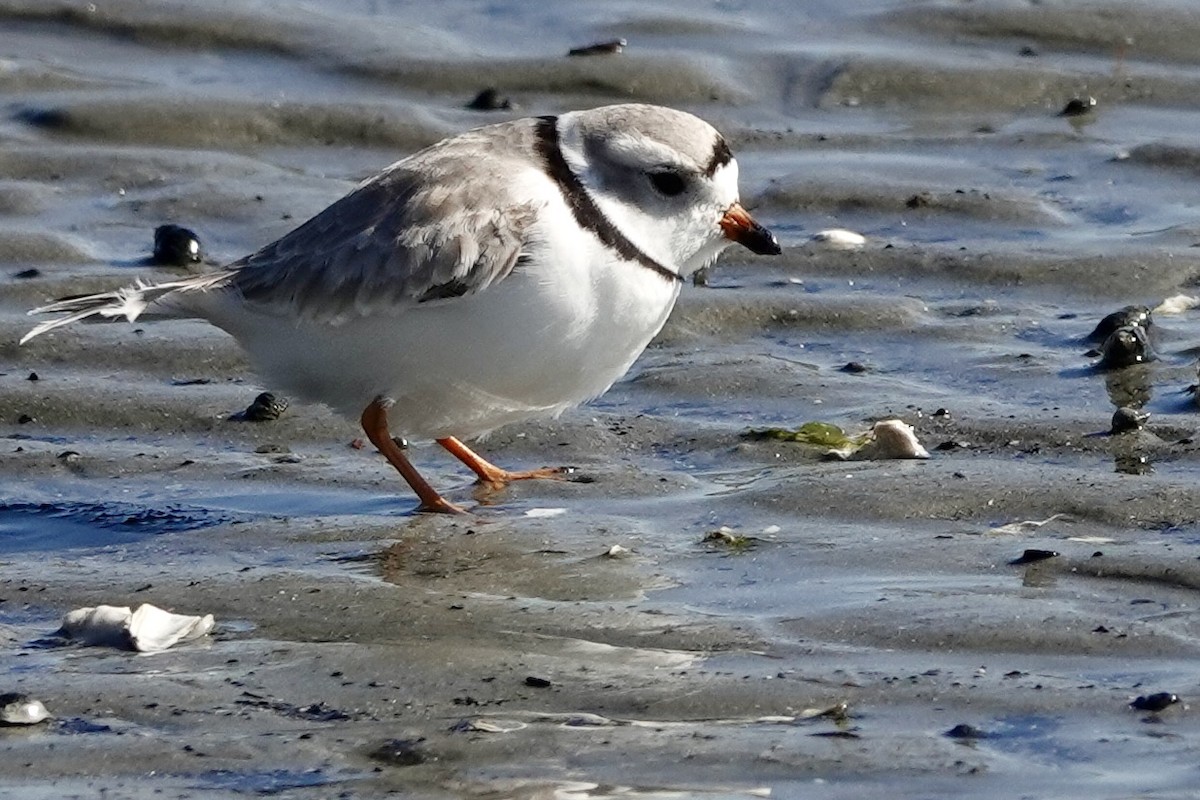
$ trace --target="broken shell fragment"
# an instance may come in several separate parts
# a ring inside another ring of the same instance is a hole
[[[22,693],[5,693],[0,695],[0,725],[8,726],[31,725],[39,723],[51,717],[49,713],[42,702]]]
[[[867,241],[865,236],[856,232],[844,229],[828,229],[814,233],[809,241],[834,250],[859,250],[865,247]]]
[[[181,641],[198,638],[211,632],[215,624],[213,615],[193,616],[173,614],[150,604],[143,604],[133,611],[129,608],[103,605],[77,609],[66,614],[62,622],[60,633],[85,645],[110,646],[144,652],[160,652]]]
[[[913,427],[898,419],[877,421],[869,432],[870,440],[847,457],[857,460],[908,459],[928,459],[931,455],[918,441]]]
[[[464,718],[451,726],[450,731],[458,733],[466,732],[489,733],[509,733],[521,730],[527,727],[527,724],[517,720],[492,718]]]
[[[1172,315],[1181,314],[1196,307],[1200,306],[1200,297],[1182,294],[1178,294],[1165,299],[1157,306],[1153,309],[1153,313],[1168,315]]]

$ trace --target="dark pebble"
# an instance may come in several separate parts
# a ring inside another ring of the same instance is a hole
[[[1140,430],[1150,418],[1149,413],[1141,410],[1129,407],[1121,407],[1114,412],[1111,422],[1111,434],[1119,434],[1124,432]]]
[[[1140,326],[1128,325],[1117,329],[1106,339],[1100,350],[1100,360],[1096,366],[1101,369],[1110,370],[1119,369],[1155,360],[1146,329]]]
[[[927,192],[922,192],[911,196],[906,200],[905,205],[907,209],[916,209],[929,207],[932,203],[932,196]]]
[[[470,110],[483,111],[511,110],[513,105],[509,98],[502,96],[496,88],[488,87],[479,92],[473,99],[466,104],[466,108]]]
[[[36,381],[40,380],[38,373],[34,372],[30,372],[26,380],[32,381]]]
[[[201,245],[197,236],[193,231],[178,225],[168,224],[157,227],[154,233],[153,263],[162,266],[187,266],[200,263],[203,257]]]
[[[20,414],[17,419],[17,424],[28,424],[36,421],[35,418],[28,414]]]
[[[627,45],[627,41],[623,38],[619,38],[612,40],[593,44],[569,50],[568,55],[573,57],[584,56],[604,55],[619,54]]]
[[[17,279],[31,279],[40,277],[41,273],[37,268],[30,268],[13,273],[13,277]]]
[[[1137,305],[1128,305],[1117,311],[1109,314],[1102,319],[1085,339],[1085,341],[1096,343],[1102,343],[1119,328],[1129,326],[1135,326],[1150,330],[1153,326],[1151,311],[1147,306]]]
[[[1059,552],[1050,550],[1034,549],[1026,549],[1020,556],[1009,561],[1009,564],[1018,565],[1035,563],[1059,556]]]
[[[868,366],[859,361],[852,361],[847,363],[840,368],[841,372],[852,374],[861,374],[869,371]]]
[[[238,417],[244,421],[259,422],[271,421],[280,417],[286,410],[289,404],[287,398],[277,397],[268,391],[258,395],[254,400]]]
[[[1078,117],[1092,112],[1098,103],[1094,97],[1089,96],[1085,98],[1072,98],[1066,104],[1058,116],[1071,117]]]
[[[369,758],[393,766],[413,766],[422,764],[433,759],[421,744],[426,740],[422,737],[414,739],[393,739],[386,741],[369,752]]]
[[[1179,703],[1179,697],[1175,694],[1167,692],[1161,692],[1145,696],[1139,696],[1128,705],[1137,710],[1156,712],[1162,711],[1174,704]]]
[[[965,442],[951,440],[947,440],[938,444],[933,449],[937,451],[947,451],[959,449],[965,449],[969,448],[969,443]]]
[[[1018,55],[1022,57],[1036,57],[1039,55],[1036,49],[1027,45],[1020,48]]]
[[[529,687],[538,688],[548,688],[552,686],[552,682],[547,679],[535,676],[529,676],[524,679],[524,684]]]
[[[1154,468],[1148,456],[1141,454],[1125,454],[1114,457],[1114,471],[1121,474],[1140,475],[1153,474]]]
[[[986,738],[988,734],[984,731],[974,726],[964,723],[959,723],[944,733],[945,737],[956,739],[975,739]]]

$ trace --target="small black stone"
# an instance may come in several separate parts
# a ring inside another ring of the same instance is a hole
[[[152,260],[154,264],[162,266],[187,266],[201,262],[203,255],[201,245],[196,234],[187,228],[172,224],[158,226],[154,233],[154,246]]]
[[[926,191],[913,195],[908,198],[905,203],[906,208],[911,209],[916,209],[928,207],[932,204],[932,195]]]
[[[538,688],[548,688],[552,686],[552,682],[547,679],[535,676],[529,676],[524,679],[524,684],[529,687]]]
[[[1119,328],[1129,326],[1141,327],[1149,331],[1153,326],[1151,311],[1147,306],[1137,305],[1129,305],[1105,316],[1087,336],[1084,341],[1096,343],[1102,343]]]
[[[851,361],[839,368],[841,372],[852,374],[861,374],[869,371],[869,367],[861,362],[855,361]]]
[[[1059,556],[1059,552],[1050,550],[1034,549],[1026,549],[1020,556],[1009,561],[1009,564],[1018,565],[1035,563]]]
[[[1156,358],[1151,347],[1146,327],[1133,325],[1127,325],[1116,329],[1105,341],[1101,348],[1100,359],[1096,366],[1100,369],[1114,370],[1152,361]]]
[[[482,90],[470,101],[465,105],[468,110],[484,111],[511,110],[513,105],[510,99],[501,95],[495,87],[489,87]]]
[[[1089,96],[1085,98],[1076,97],[1067,102],[1062,111],[1060,111],[1059,116],[1070,117],[1078,117],[1092,112],[1098,103],[1094,97]]]
[[[989,735],[984,731],[974,726],[964,723],[959,723],[943,734],[948,738],[961,739],[976,739],[985,738]]]
[[[20,414],[17,419],[17,424],[28,424],[36,421],[35,418],[28,414]]]
[[[280,417],[286,410],[289,404],[287,398],[277,397],[268,391],[258,395],[254,400],[238,417],[243,420],[254,422],[272,421]]]
[[[1160,692],[1145,696],[1139,696],[1128,705],[1137,710],[1156,712],[1162,711],[1172,705],[1179,703],[1179,697],[1175,694],[1167,692]]]
[[[618,54],[627,46],[627,41],[623,38],[619,38],[611,40],[597,43],[569,50],[568,55],[573,57]]]
[[[413,766],[422,764],[434,759],[421,744],[425,741],[424,737],[412,739],[392,739],[384,742],[369,752],[369,758],[393,766]]]
[[[30,372],[26,380],[32,381],[36,381],[40,380],[38,373],[34,372]]]
[[[1149,413],[1141,410],[1129,407],[1121,407],[1114,412],[1111,422],[1111,434],[1118,434],[1131,431],[1140,430],[1150,418]]]
[[[17,279],[31,279],[39,277],[42,273],[36,268],[30,268],[13,273],[13,277]]]

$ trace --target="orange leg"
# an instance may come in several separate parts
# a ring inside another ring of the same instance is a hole
[[[448,437],[436,440],[440,445],[463,463],[477,475],[481,483],[489,485],[494,488],[499,488],[513,481],[533,479],[553,479],[564,480],[574,471],[570,467],[546,467],[538,469],[518,472],[507,471],[485,460],[455,437]]]
[[[418,496],[420,503],[417,510],[421,512],[450,513],[465,513],[462,509],[446,500],[423,478],[392,439],[388,428],[386,408],[380,400],[376,399],[364,411],[361,418],[361,424],[368,438],[400,474]]]

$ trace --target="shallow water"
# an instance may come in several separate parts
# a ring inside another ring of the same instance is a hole
[[[1188,3],[810,2],[532,4],[263,2],[73,4],[0,0],[0,140],[0,664],[3,686],[41,698],[57,719],[33,731],[0,729],[0,796],[156,796],[671,797],[1190,797],[1197,782],[1198,727],[1188,707],[1200,686],[1200,520],[1195,311],[1155,315],[1155,362],[1101,372],[1084,338],[1107,312],[1198,291],[1199,19]],[[671,322],[626,378],[601,399],[558,420],[504,428],[482,445],[488,457],[513,468],[571,462],[594,483],[521,483],[498,495],[479,494],[447,455],[416,443],[414,459],[454,501],[478,505],[466,520],[413,517],[411,497],[351,423],[295,403],[277,422],[232,420],[262,389],[227,336],[196,322],[74,327],[17,347],[27,309],[48,299],[174,273],[145,266],[155,226],[172,221],[198,231],[212,265],[234,259],[282,234],[391,161],[450,133],[499,119],[628,100],[668,103],[705,116],[735,143],[746,202],[786,246],[779,259],[728,252],[706,287],[687,287]],[[65,610],[102,601],[217,615],[214,640],[147,657],[70,647],[51,636]],[[831,462],[803,444],[746,439],[747,430],[822,420],[856,431],[891,415],[913,424],[931,460]],[[830,226],[866,234],[863,251],[834,252],[808,240]],[[1108,436],[1115,406],[1136,405],[1152,414],[1145,431]],[[462,106],[488,84],[512,98],[516,112],[472,112]],[[566,59],[568,48],[619,36],[630,43],[620,56]],[[1166,690],[1184,701],[1158,714],[1130,709],[1132,698]],[[1097,106],[1082,119],[1058,115],[1069,99],[1093,96]],[[1060,554],[1029,566],[1008,563],[1030,547]],[[730,547],[705,539],[722,525],[747,539]],[[966,740],[943,735],[961,723],[983,734]],[[845,716],[807,716],[844,702]]]

